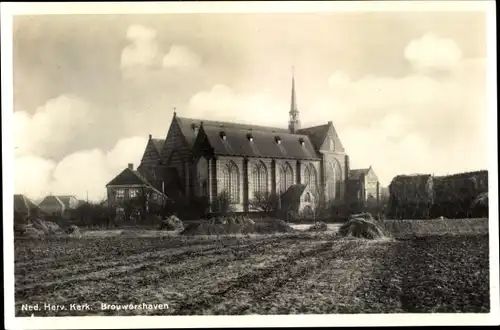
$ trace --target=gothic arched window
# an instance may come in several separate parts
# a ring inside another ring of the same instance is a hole
[[[329,161],[327,167],[326,171],[327,191],[327,196],[329,200],[336,200],[340,198],[340,187],[342,180],[342,173],[340,165],[337,161]]]
[[[252,176],[253,188],[254,193],[266,193],[268,190],[268,185],[267,187],[268,179],[267,170],[265,164],[262,162],[257,163],[259,164],[254,165],[252,172]]]
[[[304,201],[307,202],[311,202],[311,196],[309,192],[308,191],[305,195]]]
[[[293,177],[293,170],[291,166],[288,162],[286,162],[280,167],[279,171],[279,175],[280,189],[281,193],[284,193],[293,183],[294,182]]]
[[[231,161],[225,167],[223,171],[223,188],[226,193],[228,193],[230,199],[233,204],[239,203],[239,171],[237,165]]]
[[[203,196],[208,195],[208,162],[206,158],[205,157],[201,157],[198,162],[197,166],[198,188],[199,196]]]
[[[317,190],[317,173],[315,168],[312,164],[308,164],[310,165],[307,165],[304,171],[304,176],[303,183],[308,186],[309,190],[316,192]]]

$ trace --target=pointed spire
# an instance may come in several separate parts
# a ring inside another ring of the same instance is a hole
[[[289,129],[290,133],[294,134],[296,131],[300,129],[300,125],[299,114],[296,98],[295,85],[295,78],[294,67],[292,67],[292,83],[291,102],[291,106],[289,114]]]
[[[294,67],[292,67],[292,82],[291,101],[291,106],[290,113],[296,112],[297,114],[298,112],[296,99],[295,84],[295,80]]]

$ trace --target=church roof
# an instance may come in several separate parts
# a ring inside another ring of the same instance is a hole
[[[327,137],[330,129],[332,129],[332,137],[335,143],[336,150],[343,152],[344,148],[336,130],[332,122],[323,125],[315,126],[301,129],[296,133],[307,135],[310,137],[316,148],[319,150]]]
[[[241,128],[229,128],[225,126],[223,128],[211,126],[205,126],[204,121],[202,129],[215,155],[238,156],[298,159],[320,159],[311,141],[307,135],[294,134],[288,133],[286,129],[279,132],[273,132],[272,129],[268,130],[249,130]],[[224,139],[221,135],[226,135]]]
[[[240,123],[217,121],[208,120],[191,118],[181,117],[176,116],[176,118],[181,130],[189,145],[192,146],[196,138],[196,136],[193,131],[193,126],[195,125],[199,128],[203,122],[204,129],[210,127],[220,130],[222,125],[224,130],[242,130],[246,132],[251,129],[252,131],[284,133],[288,133],[288,129],[284,128],[273,127],[253,125],[246,124]]]
[[[161,155],[162,148],[165,142],[165,139],[158,139],[152,138],[151,141],[152,141],[154,146],[160,155]]]

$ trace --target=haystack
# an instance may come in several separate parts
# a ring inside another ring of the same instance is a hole
[[[316,223],[309,227],[308,230],[308,231],[312,232],[316,232],[327,231],[328,229],[328,227],[326,223],[322,222],[316,222]]]
[[[363,219],[369,221],[374,221],[374,220],[373,216],[369,213],[367,212],[363,212],[365,213],[354,214],[349,216],[349,219]]]
[[[338,232],[338,236],[343,237],[353,237],[369,239],[378,239],[383,238],[386,236],[383,230],[376,223],[360,218],[354,218],[345,223],[340,227]]]
[[[160,223],[159,228],[160,230],[175,231],[179,231],[184,229],[184,227],[183,223],[180,219],[173,215],[165,219]]]

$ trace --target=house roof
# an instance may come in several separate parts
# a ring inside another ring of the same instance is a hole
[[[250,129],[255,132],[274,132],[282,134],[283,133],[288,133],[288,129],[276,127],[261,126],[245,124],[241,123],[230,122],[216,121],[200,119],[181,117],[175,117],[180,127],[182,132],[190,146],[194,144],[196,137],[193,130],[193,125],[195,125],[199,128],[202,122],[205,129],[209,127],[215,128],[221,130],[221,124],[224,130],[242,130],[246,131]]]
[[[153,144],[159,155],[161,155],[162,149],[165,142],[165,139],[160,139],[152,138],[151,140]]]
[[[71,198],[76,198],[75,196],[67,195],[57,195],[59,196],[55,196],[65,205],[65,207],[69,208],[70,206],[70,202]]]
[[[15,194],[14,197],[14,209],[20,213],[29,214],[32,209],[35,209],[39,207],[35,204],[35,203],[25,196],[21,194]]]
[[[248,130],[240,128],[233,128],[206,126],[204,122],[200,130],[200,136],[203,131],[215,155],[281,158],[294,159],[320,159],[311,141],[308,136],[280,131],[280,132],[252,130]],[[221,136],[222,131],[225,135],[225,140]],[[252,141],[248,138],[252,136]],[[277,138],[281,141],[279,144]]]
[[[46,207],[52,207],[50,208],[57,207],[58,207],[62,209],[65,208],[65,204],[64,203],[58,196],[50,195],[48,196],[46,196],[42,201],[39,206],[42,209]]]
[[[360,179],[362,175],[367,175],[370,170],[370,168],[366,168],[362,169],[353,169],[349,171],[349,179],[355,179],[353,180]]]
[[[150,183],[137,171],[131,170],[131,169],[127,167],[119,174],[106,185],[106,186],[113,185],[149,185]]]

